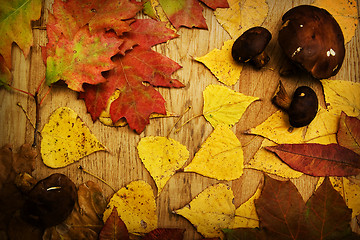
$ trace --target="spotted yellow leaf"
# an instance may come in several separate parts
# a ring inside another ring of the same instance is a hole
[[[260,98],[245,95],[241,93],[235,91],[227,87],[218,85],[210,85],[203,91],[204,105],[203,110],[203,114],[206,120],[214,127],[218,125],[226,125],[231,128],[235,123],[239,121],[242,116],[251,103],[259,99]]]
[[[103,217],[104,223],[110,215],[112,211],[113,207],[116,207],[119,216],[125,224],[129,232],[137,234],[149,232],[157,228],[157,219],[155,198],[152,189],[150,185],[144,181],[140,180],[132,182],[125,187],[122,188],[112,196],[104,213]]]
[[[190,203],[184,207],[175,211],[175,213],[181,215],[187,219],[196,227],[198,232],[202,234],[205,238],[222,237],[223,235],[221,229],[230,228],[234,222],[235,216],[235,207],[233,203],[234,197],[233,193],[229,186],[220,183],[216,185],[209,187],[202,192],[194,199]]]
[[[244,160],[242,147],[240,142],[234,133],[226,126],[222,125],[218,125],[202,145],[198,152],[197,152],[189,165],[184,168],[184,172],[195,172],[204,176],[221,180],[233,180],[239,178],[243,174]]]
[[[359,199],[360,193],[360,182],[357,180],[351,177],[330,177],[330,180],[335,190],[337,190],[341,195],[349,208],[352,209],[352,217],[355,217],[360,214],[360,203]]]
[[[358,19],[357,0],[334,0],[330,1],[326,0],[315,0],[313,5],[326,9],[329,13],[333,15],[333,16],[339,24],[343,32],[345,43],[349,42],[355,34],[356,29],[358,24]]]
[[[266,173],[273,174],[281,177],[288,178],[296,178],[301,177],[302,173],[294,170],[291,168],[272,152],[266,150],[265,147],[270,146],[274,146],[277,144],[267,139],[264,139],[261,146],[252,159],[247,163],[245,167],[262,171]]]
[[[105,148],[96,138],[91,132],[90,130],[80,118],[72,109],[65,107],[60,107],[50,117],[49,121],[44,127],[41,133],[42,138],[41,145],[41,153],[44,164],[52,168],[64,167],[79,160],[84,157],[96,151],[105,150]]]
[[[255,26],[261,26],[267,16],[269,9],[268,5],[266,0],[228,0],[229,8],[220,8],[216,9],[214,13],[217,20],[233,39],[235,39],[248,29]]]
[[[220,50],[215,48],[211,51],[205,55],[201,57],[196,57],[195,60],[200,62],[204,64],[212,73],[219,81],[229,86],[233,85],[237,82],[240,77],[241,72],[244,65],[235,62],[231,55],[231,51],[234,40],[229,40],[224,42],[224,44]]]
[[[259,187],[254,194],[253,196],[237,208],[235,212],[235,219],[233,224],[232,229],[239,228],[255,228],[259,227],[259,219],[256,210],[255,204],[255,200],[259,198],[261,194],[261,190]]]
[[[140,159],[141,159],[145,167],[153,178],[155,182],[158,189],[158,195],[159,195],[167,182],[175,172],[183,166],[189,157],[189,153],[186,147],[177,141],[170,138],[155,136],[141,138],[141,139],[137,147]]]

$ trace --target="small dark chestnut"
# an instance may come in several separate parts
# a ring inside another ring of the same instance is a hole
[[[30,191],[27,195],[27,199],[22,209],[22,217],[28,222],[38,227],[45,228],[56,225],[64,221],[72,211],[77,197],[76,185],[66,176],[62,174],[55,173],[37,183]]]
[[[268,63],[270,59],[264,50],[268,44],[272,37],[271,33],[266,29],[262,27],[253,27],[244,32],[239,38],[237,38],[233,45],[232,50],[232,56],[235,61],[240,63],[251,62],[255,67],[260,68],[264,66]]]
[[[273,98],[274,103],[285,111],[286,111],[289,117],[289,122],[291,126],[296,128],[305,126],[311,123],[311,122],[315,117],[317,113],[318,109],[318,99],[316,94],[313,89],[307,86],[302,86],[297,88],[294,93],[291,100],[286,91],[281,82],[280,81],[279,87],[276,93]]]

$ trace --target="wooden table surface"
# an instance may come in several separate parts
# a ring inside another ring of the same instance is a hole
[[[83,101],[77,99],[77,93],[62,86],[54,86],[41,107],[41,130],[50,115],[55,109],[65,106],[74,109],[99,140],[110,151],[94,153],[71,165],[60,169],[50,169],[43,164],[40,157],[37,158],[34,176],[40,179],[57,172],[67,174],[77,185],[89,180],[97,182],[103,188],[105,196],[111,196],[113,192],[109,187],[93,177],[78,170],[79,165],[105,180],[117,190],[134,180],[143,179],[152,186],[156,196],[156,187],[150,175],[141,162],[137,153],[136,146],[142,136],[166,136],[178,118],[162,118],[153,120],[139,136],[127,127],[115,128],[105,126],[98,121],[93,123]],[[271,58],[268,68],[257,70],[245,64],[238,82],[230,88],[245,94],[258,97],[262,100],[254,102],[233,129],[243,145],[245,162],[249,161],[260,145],[263,138],[242,134],[245,130],[258,125],[278,109],[270,101],[280,79],[285,83],[290,92],[300,85],[311,85],[319,94],[323,94],[319,82],[313,80],[306,74],[285,78],[279,77],[279,69],[285,60],[277,42],[277,33],[281,24],[281,16],[291,7],[302,4],[311,4],[311,1],[302,1],[268,0],[269,12],[263,25],[273,33],[273,37],[267,49]],[[181,64],[183,68],[174,73],[173,77],[184,83],[186,88],[178,89],[158,89],[165,99],[167,111],[181,114],[189,105],[192,109],[184,115],[179,124],[191,117],[202,113],[203,102],[202,91],[210,84],[221,84],[204,65],[192,59],[204,55],[215,48],[220,48],[230,37],[220,25],[209,8],[204,8],[204,15],[209,29],[205,30],[182,28],[178,31],[179,37],[167,43],[155,47],[154,49]],[[170,180],[156,201],[158,212],[158,227],[173,227],[186,228],[185,239],[197,239],[201,237],[187,220],[170,212],[175,209],[181,208],[207,187],[219,181],[193,173],[177,173]],[[34,122],[35,116],[35,105],[33,100],[25,95],[17,92],[11,92],[0,89],[0,120],[1,132],[0,145],[11,143],[15,149],[24,143],[33,143],[33,128],[17,104],[20,102]],[[14,44],[13,51],[13,86],[33,93],[44,75],[45,67],[41,58],[41,47],[47,43],[46,31],[42,28],[46,23],[46,10],[43,17],[34,24],[34,45],[28,58],[25,59],[20,49]],[[185,126],[176,134],[173,130],[169,136],[186,146],[190,153],[188,164],[212,130],[211,125],[202,117],[198,117]],[[360,82],[360,30],[358,26],[355,36],[346,46],[346,54],[343,66],[338,74],[331,78],[356,82]],[[234,191],[236,208],[252,195],[263,178],[263,174],[258,171],[246,169],[243,175],[237,180],[226,182]],[[307,176],[303,176],[293,181],[306,201],[312,193],[318,178]],[[51,6],[52,1],[45,0],[45,10]]]

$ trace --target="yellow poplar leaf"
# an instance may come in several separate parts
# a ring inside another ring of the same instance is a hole
[[[228,87],[217,85],[210,85],[203,91],[204,105],[203,110],[203,114],[206,119],[214,128],[218,125],[226,125],[231,127],[237,122],[238,122],[250,104],[255,101],[260,99],[259,98],[245,95],[228,88]]]
[[[355,31],[357,27],[358,21],[357,0],[334,0],[330,1],[326,0],[315,0],[314,5],[327,10],[336,20],[340,26],[344,35],[345,43],[349,42],[355,34]]]
[[[198,232],[202,234],[205,238],[222,237],[223,235],[221,229],[229,228],[232,226],[235,216],[235,207],[233,203],[234,197],[232,190],[227,185],[223,184],[217,184],[209,187],[202,192],[194,199],[190,203],[184,207],[175,211],[175,213],[181,215],[187,219],[196,227]]]
[[[239,228],[255,228],[259,227],[259,219],[256,210],[255,204],[255,200],[259,198],[261,194],[261,190],[262,189],[258,188],[252,197],[241,205],[241,206],[236,209],[235,214],[235,220],[233,224],[232,229]]]
[[[342,80],[321,80],[322,85],[324,90],[325,100],[327,104],[327,108],[335,111],[340,119],[341,111],[343,111],[349,116],[356,117],[360,115],[360,83],[358,83]]]
[[[243,161],[243,150],[240,142],[234,133],[227,127],[223,125],[218,125],[202,145],[198,152],[197,152],[189,165],[184,168],[184,172],[195,172],[204,176],[221,180],[233,180],[238,178],[242,175],[244,166]]]
[[[158,189],[158,196],[162,190],[167,182],[175,172],[183,166],[189,157],[189,153],[186,147],[180,143],[175,140],[166,137],[162,137],[148,136],[141,139],[137,147],[140,159],[141,159],[145,167],[153,178],[155,182]]]
[[[42,138],[41,145],[41,153],[44,164],[52,168],[57,168],[66,166],[81,159],[82,158],[96,151],[105,150],[105,147],[100,143],[81,119],[72,109],[65,107],[60,107],[50,117],[49,121],[44,127],[41,133]]]
[[[299,178],[303,173],[296,171],[291,168],[286,164],[275,154],[271,152],[266,150],[265,147],[270,146],[274,146],[277,144],[267,139],[264,139],[259,150],[255,154],[253,158],[247,163],[245,167],[262,171],[266,173],[274,174],[275,175],[286,178]]]
[[[266,0],[228,0],[229,8],[219,8],[214,11],[215,16],[217,20],[233,39],[235,39],[248,29],[255,26],[259,26],[263,23],[267,16],[269,8]]]
[[[140,180],[138,181],[134,181],[122,188],[117,192],[113,195],[109,202],[108,206],[104,213],[103,219],[105,223],[110,215],[114,206],[117,208],[118,214],[125,224],[130,234],[131,233],[146,233],[151,231],[157,228],[157,219],[155,198],[151,187],[147,182]]]
[[[229,40],[224,42],[224,44],[220,50],[215,48],[204,56],[200,57],[196,57],[195,60],[200,62],[204,64],[212,73],[219,81],[229,86],[233,85],[237,82],[240,77],[241,72],[244,65],[235,62],[231,55],[231,51],[234,40]]]
[[[292,128],[289,123],[288,116],[285,112],[279,110],[272,115],[262,123],[254,128],[247,130],[246,133],[250,134],[254,134],[262,136],[278,144],[294,144],[308,142],[323,136],[331,136],[337,132],[339,121],[339,116],[334,110],[330,109],[325,109],[320,107],[316,116],[312,122],[307,126],[299,128]]]
[[[330,180],[335,190],[337,190],[345,200],[347,206],[351,209],[352,209],[352,217],[355,217],[360,214],[360,202],[359,198],[360,194],[360,186],[354,182],[355,181],[350,178],[346,177],[330,177]]]

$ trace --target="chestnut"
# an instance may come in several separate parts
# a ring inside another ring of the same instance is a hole
[[[345,53],[344,37],[340,26],[330,13],[324,9],[315,6],[307,5],[301,5],[291,9],[284,14],[282,18],[282,25],[278,37],[278,42],[284,53],[288,59],[297,66],[309,72],[311,76],[317,79],[321,79],[328,78],[337,74],[341,67],[344,59]]]
[[[250,61],[255,67],[260,68],[264,66],[268,63],[270,59],[264,50],[268,44],[272,37],[271,33],[267,29],[257,26],[259,27],[254,27],[249,29],[243,33],[240,37],[236,39],[232,47],[231,53],[233,58],[236,62],[243,63]]]
[[[28,222],[41,228],[47,228],[58,224],[64,221],[72,211],[77,197],[77,192],[74,183],[66,176],[62,174],[56,173],[40,181],[28,192],[26,200],[22,209],[22,217]]]
[[[296,128],[305,126],[311,123],[311,122],[315,117],[317,113],[318,109],[318,99],[316,94],[313,89],[307,86],[302,86],[297,88],[294,93],[291,100],[288,95],[280,80],[279,88],[276,93],[272,99],[274,103],[285,111],[286,111],[289,117],[289,122],[291,126]]]

